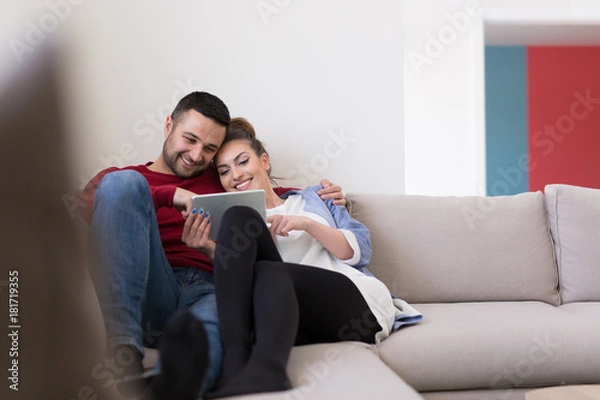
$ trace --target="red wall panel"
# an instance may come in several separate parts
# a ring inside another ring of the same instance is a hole
[[[527,52],[528,62],[528,142],[530,159],[529,180],[529,190],[542,190],[547,183],[563,183],[600,188],[600,47],[529,47]]]

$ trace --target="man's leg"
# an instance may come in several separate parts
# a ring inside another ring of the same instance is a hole
[[[155,376],[147,390],[141,395],[141,400],[162,400],[166,399],[189,400],[195,400],[199,395],[208,364],[208,353],[209,349],[203,324],[188,310],[180,310],[173,315],[166,324],[160,341],[161,367],[161,373]]]
[[[93,262],[92,274],[100,302],[106,326],[109,353],[128,346],[134,351],[140,352],[135,356],[143,356],[144,332],[160,331],[169,315],[176,309],[180,290],[176,279],[164,253],[159,233],[154,204],[147,182],[142,175],[134,171],[119,171],[105,175],[96,190],[92,226],[93,243],[96,253]],[[134,374],[141,365],[135,358],[129,365],[120,366]]]
[[[186,269],[178,268],[174,272],[182,289],[178,306],[179,310],[167,323],[160,341],[160,374],[154,379],[149,388],[143,395],[142,400],[160,400],[168,398],[183,400],[193,400],[213,387],[220,371],[222,355],[213,278],[213,274],[191,268]]]
[[[182,284],[182,291],[178,307],[181,309],[187,309],[198,320],[202,322],[206,335],[206,339],[208,347],[208,363],[205,376],[199,378],[203,379],[200,395],[213,388],[220,374],[223,354],[221,342],[213,274],[195,269],[191,269]]]

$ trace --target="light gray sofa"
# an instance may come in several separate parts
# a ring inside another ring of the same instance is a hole
[[[524,399],[525,392],[533,388],[566,384],[600,383],[600,190],[564,185],[548,185],[545,191],[500,197],[438,197],[399,195],[348,194],[349,208],[352,215],[366,224],[371,230],[374,255],[369,269],[389,286],[390,290],[422,312],[425,317],[422,323],[400,329],[377,347],[348,342],[297,347],[293,350],[288,372],[296,389],[287,392],[243,397],[250,399]]]

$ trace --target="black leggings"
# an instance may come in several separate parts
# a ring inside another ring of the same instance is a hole
[[[278,363],[285,368],[292,346],[298,344],[352,340],[373,343],[375,335],[381,328],[362,295],[352,281],[343,274],[315,267],[289,263],[283,261],[264,222],[258,213],[248,207],[234,207],[225,212],[218,235],[214,264],[217,303],[224,351],[223,383],[244,368],[250,357],[268,358],[272,361],[279,356]]]

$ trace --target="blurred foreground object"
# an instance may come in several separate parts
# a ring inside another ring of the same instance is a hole
[[[0,82],[0,171],[2,186],[0,201],[1,250],[0,273],[0,296],[2,333],[0,343],[2,381],[0,391],[0,399],[102,399],[108,397],[100,391],[102,382],[93,376],[94,369],[101,359],[102,348],[98,345],[98,325],[99,311],[94,303],[95,295],[89,280],[83,249],[83,236],[66,210],[60,196],[69,191],[69,171],[65,149],[67,135],[57,75],[55,55],[46,49],[38,49],[35,55],[7,81],[7,75],[0,76],[4,82]]]

